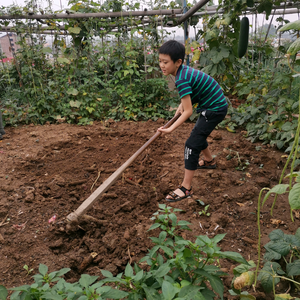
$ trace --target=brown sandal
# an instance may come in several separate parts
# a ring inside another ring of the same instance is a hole
[[[165,198],[166,201],[171,202],[177,202],[189,197],[192,195],[192,187],[189,189],[184,188],[186,187],[180,186],[177,188],[180,189],[185,195],[181,197],[173,191],[168,194],[168,195],[172,197],[173,198]]]
[[[216,163],[214,158],[210,161],[208,161],[204,159],[201,159],[202,162],[203,160],[203,165],[200,165],[198,161],[198,164],[197,169],[215,169],[216,167]]]

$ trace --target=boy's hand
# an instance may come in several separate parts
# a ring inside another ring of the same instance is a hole
[[[163,129],[165,128],[161,127],[160,128],[159,127],[157,131],[162,132],[164,134],[168,134],[172,132],[173,131],[170,126],[170,128]]]
[[[176,115],[180,113],[181,115],[184,111],[182,103],[178,106],[178,107],[176,111],[176,112],[175,116]]]

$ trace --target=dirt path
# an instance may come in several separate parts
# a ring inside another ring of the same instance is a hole
[[[159,138],[125,171],[124,175],[93,207],[88,213],[98,220],[82,222],[75,232],[66,232],[63,219],[74,210],[108,177],[117,169],[151,137],[155,134],[157,128],[166,122],[162,120],[156,122],[114,122],[96,123],[92,126],[81,127],[67,124],[6,128],[6,134],[0,144],[0,284],[11,287],[31,282],[23,268],[25,264],[34,269],[33,274],[37,273],[39,263],[47,264],[51,272],[67,266],[73,269],[65,277],[71,281],[77,280],[82,272],[100,276],[100,269],[106,269],[115,274],[121,272],[129,261],[136,262],[146,254],[151,245],[149,237],[154,233],[146,231],[152,224],[150,217],[158,209],[158,203],[165,203],[164,197],[181,182],[184,167],[183,158],[184,143],[194,124],[186,123],[172,134]],[[221,249],[240,252],[247,260],[257,258],[257,237],[256,212],[258,195],[261,187],[271,187],[277,184],[286,159],[283,153],[263,145],[250,143],[243,137],[243,133],[231,133],[226,130],[217,130],[208,138],[212,151],[217,157],[218,169],[197,171],[193,184],[194,197],[171,205],[183,209],[179,217],[192,223],[192,231],[184,234],[193,241],[196,235],[206,234],[212,236],[218,233],[228,233],[220,245]],[[274,228],[280,228],[286,232],[294,234],[299,225],[299,218],[293,224],[290,219],[287,196],[279,196],[273,218],[269,213],[272,201],[272,197],[264,207],[261,215],[262,233],[262,240],[264,244],[268,241],[268,235]],[[202,200],[209,207],[210,217],[200,216],[199,212],[204,208],[194,200]],[[87,266],[83,266],[82,261],[92,252],[98,253],[97,257]],[[55,215],[57,224],[49,224],[48,220]],[[225,282],[228,286],[230,281]]]

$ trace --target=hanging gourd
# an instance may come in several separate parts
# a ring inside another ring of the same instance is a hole
[[[241,58],[245,55],[248,47],[249,33],[249,20],[247,17],[243,17],[240,24],[239,42],[238,47],[238,57]]]

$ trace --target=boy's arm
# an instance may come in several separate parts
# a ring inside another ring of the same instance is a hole
[[[193,111],[192,103],[190,95],[187,95],[182,98],[181,99],[181,111],[182,109],[181,115],[174,124],[169,127],[170,128],[164,129],[161,127],[157,130],[164,133],[170,133],[178,127],[183,123],[192,115]],[[177,111],[180,110],[180,106],[177,110]]]

